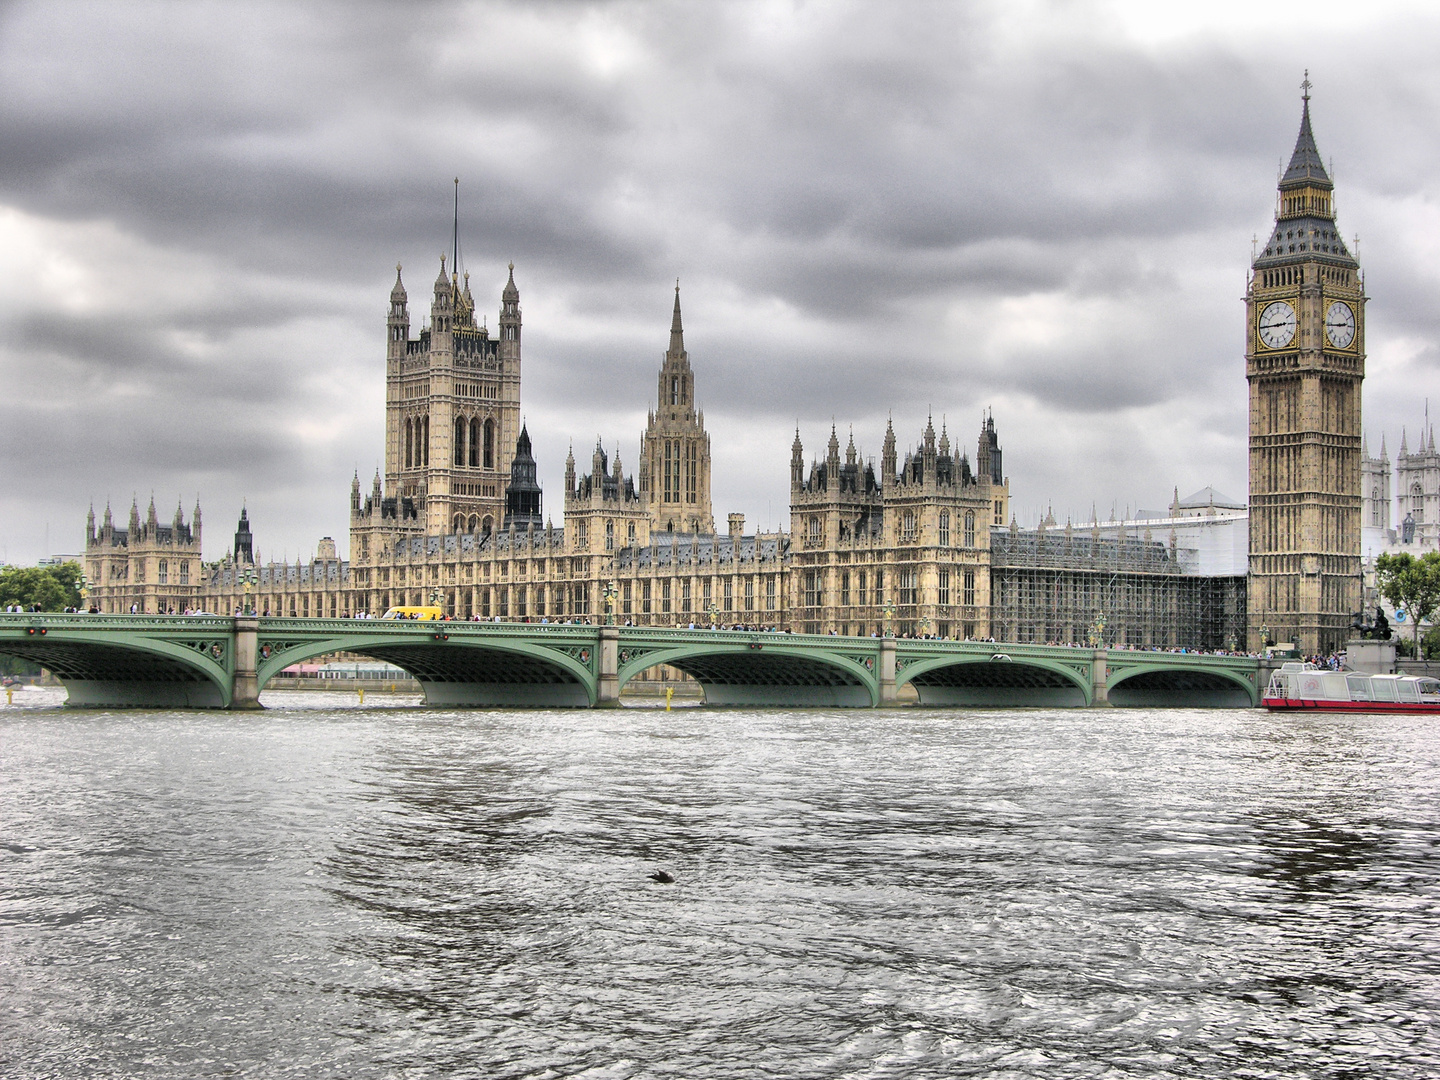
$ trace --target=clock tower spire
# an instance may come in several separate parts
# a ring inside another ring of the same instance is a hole
[[[1309,109],[1311,85],[1307,74],[1303,84],[1301,126],[1289,165],[1280,179],[1274,229],[1254,260],[1246,297],[1247,329],[1246,369],[1249,386],[1249,571],[1247,603],[1250,648],[1260,647],[1263,627],[1274,640],[1293,641],[1304,654],[1332,652],[1344,647],[1353,613],[1360,611],[1361,443],[1361,385],[1364,375],[1364,292],[1359,266],[1336,227],[1332,184],[1316,146]]]

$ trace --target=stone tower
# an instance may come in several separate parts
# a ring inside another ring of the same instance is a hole
[[[661,531],[712,535],[715,531],[711,502],[711,443],[704,427],[704,414],[695,408],[694,377],[684,345],[678,282],[677,282],[669,345],[659,375],[656,409],[649,414],[646,432],[642,435],[640,471],[641,495],[649,502],[652,528]]]
[[[406,294],[398,268],[387,321],[387,417],[385,482],[388,525],[430,534],[492,531],[503,521],[511,461],[520,431],[521,313],[511,263],[509,279],[502,293],[497,337],[492,337],[487,326],[477,324],[468,278],[446,272],[444,255],[434,287],[430,323],[412,340]]]
[[[1343,648],[1352,614],[1360,609],[1362,477],[1361,385],[1364,374],[1364,292],[1359,267],[1336,228],[1332,183],[1324,167],[1311,130],[1308,78],[1304,85],[1301,127],[1290,162],[1280,181],[1274,231],[1254,260],[1246,297],[1249,400],[1249,570],[1247,602],[1250,647],[1260,646],[1263,626],[1274,640],[1293,641],[1306,654]]]

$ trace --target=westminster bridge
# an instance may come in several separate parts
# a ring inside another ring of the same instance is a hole
[[[1129,650],[654,627],[257,617],[42,614],[0,614],[0,651],[44,666],[66,685],[71,706],[257,708],[260,689],[287,666],[343,650],[388,662],[415,676],[429,705],[579,707],[614,706],[628,680],[659,664],[669,664],[698,680],[709,705],[879,707],[896,703],[899,689],[909,683],[925,706],[1256,706],[1264,664],[1254,658]]]

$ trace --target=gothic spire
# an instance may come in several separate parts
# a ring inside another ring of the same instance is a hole
[[[1303,105],[1301,126],[1289,165],[1280,182],[1281,191],[1291,187],[1313,185],[1329,189],[1334,187],[1325,169],[1315,142],[1309,113],[1310,87],[1307,68],[1305,79],[1302,83],[1302,95]]]
[[[676,357],[682,356],[685,352],[679,291],[679,282],[677,278],[670,336],[669,355]]]

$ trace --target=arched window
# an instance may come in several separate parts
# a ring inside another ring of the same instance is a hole
[[[404,436],[403,467],[408,469],[413,467],[413,425],[411,420],[407,418],[404,424]]]
[[[671,385],[670,404],[675,405],[680,404],[680,392],[679,385],[680,381],[678,376],[672,376]]]
[[[950,516],[948,512],[943,512],[939,515],[938,530],[938,541],[939,545],[948,547],[950,543]]]
[[[613,551],[615,539],[614,532],[614,521],[606,521],[606,538],[605,545],[606,551]]]
[[[464,522],[464,516],[461,514],[455,514],[453,521],[453,533],[458,534],[463,530]]]
[[[419,426],[419,435],[420,443],[417,453],[417,464],[423,467],[429,467],[429,445],[430,441],[429,419],[427,415],[421,419]]]
[[[636,531],[635,524],[632,522],[628,524],[627,533],[627,543],[632,546],[636,543]]]
[[[913,511],[908,510],[904,512],[902,520],[902,539],[909,540],[914,539],[915,533],[915,519]]]
[[[465,438],[467,431],[467,425],[464,417],[456,419],[454,429],[453,464],[462,467],[465,463]]]
[[[489,535],[493,530],[493,517],[486,515],[481,522],[481,529],[482,535]]]
[[[1410,492],[1411,498],[1411,514],[1417,524],[1424,522],[1424,496],[1422,487],[1418,482],[1411,486]]]
[[[480,450],[481,432],[479,418],[472,418],[469,423],[468,466],[473,467],[478,467],[480,463]]]
[[[973,511],[967,511],[964,520],[964,546],[969,547],[974,547],[975,543],[975,515]]]
[[[495,462],[494,445],[495,441],[494,432],[494,423],[493,419],[487,419],[484,424],[483,451],[483,468],[495,468]]]
[[[468,527],[470,534],[476,532],[478,524],[478,517],[475,515],[470,515],[468,522]]]

